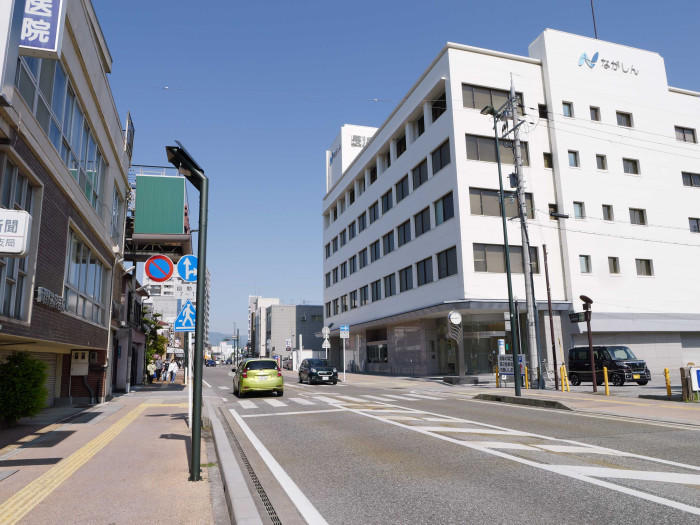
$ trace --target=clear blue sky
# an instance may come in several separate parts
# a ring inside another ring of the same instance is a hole
[[[121,118],[131,111],[136,128],[134,164],[166,164],[164,146],[177,139],[183,142],[210,177],[209,267],[213,277],[211,330],[231,333],[234,321],[245,334],[248,294],[279,297],[283,302],[322,301],[321,199],[324,193],[324,153],[344,123],[379,126],[447,41],[527,55],[527,46],[546,27],[593,36],[589,0],[471,1],[436,1],[420,3],[390,0],[327,2],[313,0],[252,2],[161,0],[93,0],[114,61],[110,81]],[[700,91],[700,42],[697,37],[700,3],[696,0],[595,0],[599,38],[658,52],[665,58],[670,85]]]

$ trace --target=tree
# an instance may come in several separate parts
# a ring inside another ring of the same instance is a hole
[[[45,384],[47,377],[47,368],[46,364],[24,352],[15,352],[8,357],[5,363],[0,364],[0,420],[7,425],[14,425],[21,417],[34,416],[45,406],[48,394]]]
[[[168,339],[164,336],[159,334],[157,330],[161,329],[160,323],[161,313],[152,313],[145,307],[142,320],[146,337],[146,363],[150,362],[156,354],[157,354],[164,358],[167,348]]]

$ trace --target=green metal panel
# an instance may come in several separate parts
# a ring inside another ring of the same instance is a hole
[[[184,234],[185,182],[184,177],[149,176],[141,175],[136,177],[136,189],[134,233],[141,234]]]

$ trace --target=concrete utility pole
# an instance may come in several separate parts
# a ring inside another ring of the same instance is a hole
[[[524,180],[522,164],[521,144],[519,138],[519,120],[517,112],[517,99],[513,79],[511,73],[511,88],[510,92],[511,108],[511,115],[513,122],[515,167],[517,183],[517,198],[521,227],[523,269],[524,274],[527,310],[527,334],[529,362],[530,381],[532,385],[538,384],[539,366],[535,314],[534,293],[532,282],[532,268],[530,259],[529,242],[527,227],[527,213],[524,188]]]

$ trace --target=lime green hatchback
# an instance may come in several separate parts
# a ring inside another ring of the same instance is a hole
[[[276,360],[272,359],[261,358],[259,359],[250,359],[243,361],[237,369],[234,369],[233,386],[233,390],[234,394],[240,397],[251,392],[274,392],[279,396],[283,396],[284,386],[281,371]]]

